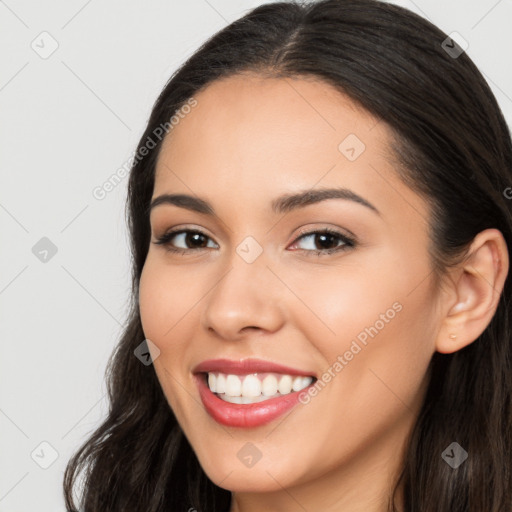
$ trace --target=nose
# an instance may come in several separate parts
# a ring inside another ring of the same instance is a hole
[[[267,260],[262,256],[252,263],[247,263],[234,254],[230,261],[231,265],[220,274],[211,290],[202,302],[201,323],[204,329],[225,340],[240,340],[254,329],[271,332],[278,331],[284,322],[283,307],[284,309],[286,287],[267,266]]]

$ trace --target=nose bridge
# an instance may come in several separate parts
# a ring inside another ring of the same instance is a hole
[[[253,237],[246,237],[238,246],[234,247],[227,259],[227,263],[210,292],[205,298],[205,303],[202,315],[202,324],[207,329],[213,329],[224,338],[235,338],[244,327],[255,327],[270,331],[277,329],[283,317],[281,307],[282,285],[266,265],[270,263],[261,246]]]

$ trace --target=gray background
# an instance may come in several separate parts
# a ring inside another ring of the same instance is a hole
[[[130,283],[128,242],[124,219],[126,178],[100,201],[91,193],[127,161],[143,131],[152,104],[170,75],[206,38],[262,1],[211,0],[163,1],[80,0],[45,2],[0,1],[0,169],[0,511],[64,511],[61,484],[66,461],[107,412],[103,377],[106,361],[119,337],[125,319]],[[467,50],[492,87],[510,125],[512,120],[512,0],[403,1],[395,2],[425,16],[447,33],[458,32],[470,44]]]

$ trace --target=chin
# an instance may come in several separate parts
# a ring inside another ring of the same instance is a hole
[[[246,467],[236,457],[233,462],[227,460],[224,455],[224,461],[220,458],[215,459],[218,463],[212,462],[211,464],[201,465],[210,480],[216,485],[232,492],[245,492],[264,493],[282,490],[285,487],[293,486],[301,475],[296,475],[292,474],[293,469],[298,465],[285,462],[293,459],[282,456],[282,460],[285,464],[281,466],[276,461],[268,460],[264,463],[263,458],[251,467]]]

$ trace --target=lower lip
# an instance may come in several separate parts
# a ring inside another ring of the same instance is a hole
[[[267,424],[287,412],[299,403],[299,393],[307,391],[308,387],[298,392],[293,392],[283,396],[274,398],[253,404],[235,404],[222,400],[218,396],[211,392],[205,380],[204,374],[195,375],[198,386],[201,399],[206,410],[213,419],[219,423],[231,427],[252,428]]]

